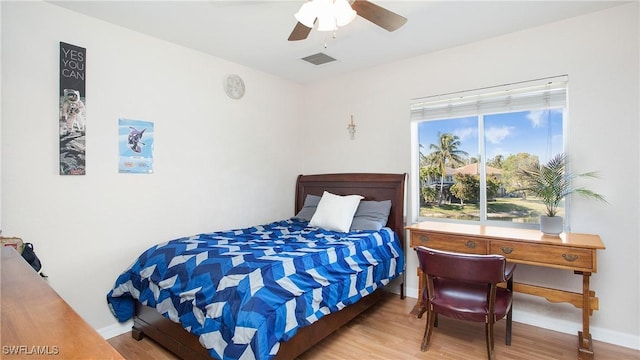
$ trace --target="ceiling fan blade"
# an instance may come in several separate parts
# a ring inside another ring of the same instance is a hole
[[[290,41],[295,41],[302,40],[307,38],[311,31],[311,28],[307,27],[301,23],[299,21],[294,28],[288,39]]]
[[[353,10],[355,10],[358,15],[383,28],[388,31],[395,31],[406,23],[407,19],[404,17],[384,8],[365,0],[356,0],[351,6]]]

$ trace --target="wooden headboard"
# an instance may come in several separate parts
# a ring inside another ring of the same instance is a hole
[[[396,232],[404,249],[404,201],[405,197],[404,188],[406,174],[364,173],[340,173],[336,174],[299,175],[297,180],[295,202],[295,214],[302,209],[307,194],[321,196],[325,190],[337,195],[351,195],[355,194],[363,196],[365,200],[379,201],[386,200],[392,200],[392,205],[387,225]]]

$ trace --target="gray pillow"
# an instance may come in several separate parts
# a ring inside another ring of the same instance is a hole
[[[350,230],[373,230],[378,231],[387,224],[391,206],[391,200],[385,200],[383,201],[361,201],[353,219]],[[295,217],[303,220],[310,221],[316,210],[321,197],[321,196],[307,194],[303,207]]]
[[[305,220],[310,221],[316,210],[318,204],[322,196],[319,196],[308,194],[305,199],[303,207],[294,217]]]
[[[383,201],[361,201],[352,221],[351,230],[373,230],[378,231],[387,224],[391,206],[391,200],[385,200]]]

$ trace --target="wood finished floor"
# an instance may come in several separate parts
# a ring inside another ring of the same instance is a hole
[[[466,322],[440,317],[439,327],[435,329],[432,338],[432,344],[427,352],[421,352],[420,347],[426,318],[417,319],[408,315],[415,302],[412,298],[400,299],[398,295],[387,294],[384,300],[300,356],[300,360],[387,359],[439,359],[462,360],[486,359],[484,324]],[[512,345],[507,347],[504,343],[505,320],[495,324],[496,341],[495,348],[496,359],[521,360],[562,360],[577,359],[577,335],[570,335],[514,322],[512,336]],[[134,340],[129,332],[108,340],[111,345],[115,348],[128,360],[174,360],[178,358],[147,338],[139,342]],[[594,341],[595,359],[600,360],[640,360],[640,351],[596,341]]]

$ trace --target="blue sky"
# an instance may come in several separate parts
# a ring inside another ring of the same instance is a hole
[[[485,115],[485,133],[487,158],[491,159],[498,154],[502,154],[505,158],[509,155],[524,152],[537,155],[542,163],[558,153],[563,152],[562,110],[553,110],[527,111],[489,115]],[[451,133],[458,136],[461,142],[460,149],[467,152],[470,157],[477,157],[479,152],[478,147],[478,121],[476,116],[463,118],[429,121],[421,122],[418,127],[419,137],[419,143],[423,146],[421,150],[426,156],[430,151],[429,144],[438,144],[438,133]]]

